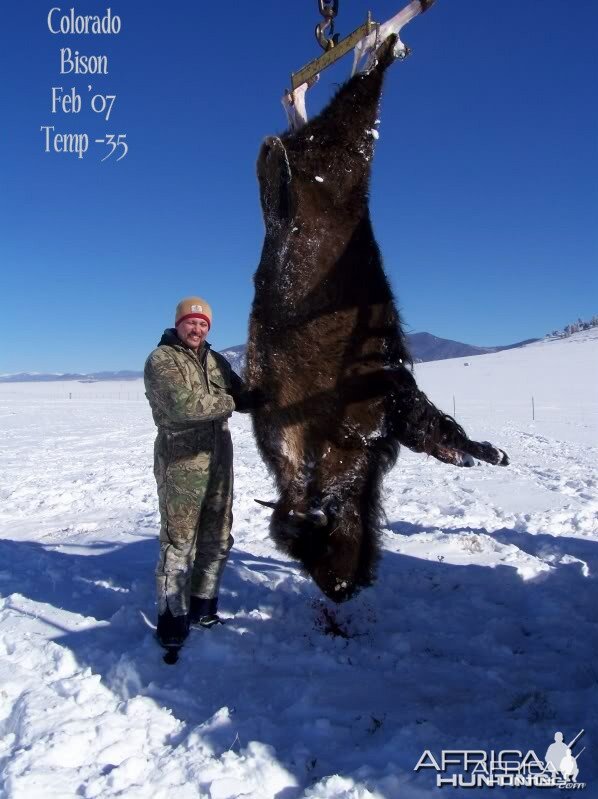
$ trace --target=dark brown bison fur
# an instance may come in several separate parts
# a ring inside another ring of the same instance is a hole
[[[368,186],[379,101],[385,68],[392,62],[391,43],[381,51],[378,64],[369,74],[352,77],[339,91],[324,111],[300,130],[264,140],[257,167],[266,232],[261,260],[255,275],[255,296],[251,316],[246,375],[249,390],[266,396],[267,402],[252,414],[259,450],[274,476],[279,494],[271,519],[271,534],[278,545],[302,563],[326,596],[342,602],[374,579],[381,513],[380,488],[383,475],[395,463],[400,443],[448,462],[464,465],[463,452],[498,464],[504,453],[488,444],[472,443],[455,420],[436,409],[417,387],[411,371],[411,360],[370,220],[368,205]]]

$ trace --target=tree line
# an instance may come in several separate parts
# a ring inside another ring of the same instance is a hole
[[[590,320],[585,321],[580,318],[575,322],[567,325],[561,330],[555,330],[550,333],[548,337],[553,337],[562,338],[567,337],[575,333],[593,328],[598,326],[598,315],[594,315]]]

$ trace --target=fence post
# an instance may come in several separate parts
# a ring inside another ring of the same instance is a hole
[[[456,418],[456,402],[454,394],[453,397],[453,417]]]
[[[69,400],[73,399],[72,398],[72,393],[69,392]]]

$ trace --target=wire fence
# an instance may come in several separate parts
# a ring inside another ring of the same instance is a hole
[[[4,399],[18,400],[71,401],[100,401],[100,400],[117,402],[122,401],[146,401],[145,393],[141,391],[97,392],[58,391],[54,392],[20,391],[0,390],[0,402]]]
[[[466,424],[468,420],[484,418],[490,422],[523,421],[551,422],[555,421],[581,424],[598,427],[598,404],[577,396],[574,400],[571,396],[564,402],[559,398],[546,397],[539,393],[535,394],[501,397],[486,394],[481,396],[450,394],[429,397],[439,408],[462,424]],[[144,391],[135,389],[114,391],[102,391],[81,389],[44,391],[40,390],[15,389],[3,385],[0,389],[0,403],[12,404],[25,402],[86,403],[147,403]]]
[[[468,395],[435,396],[431,398],[440,409],[454,417],[459,423],[466,426],[470,421],[482,419],[490,423],[500,424],[510,422],[545,422],[592,427],[598,434],[598,403],[579,396],[564,398],[547,396],[540,393],[526,396],[490,396],[472,397]]]

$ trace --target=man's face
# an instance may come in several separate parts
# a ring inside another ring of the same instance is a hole
[[[179,323],[176,328],[177,334],[181,341],[194,351],[197,351],[205,339],[209,330],[209,324],[203,319],[193,317],[184,320]]]

